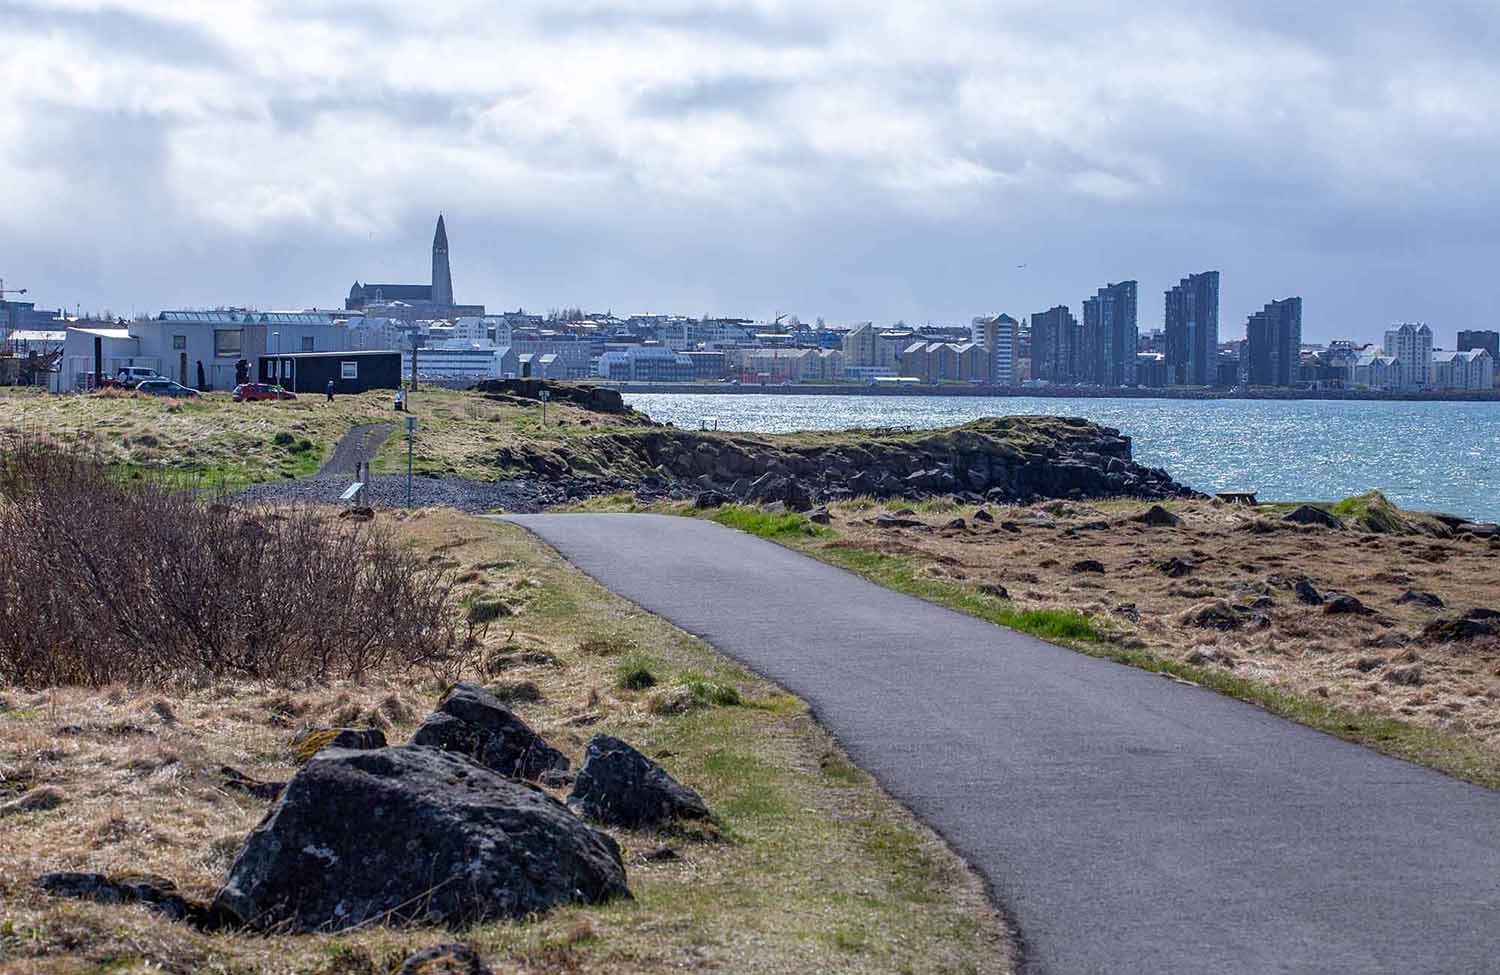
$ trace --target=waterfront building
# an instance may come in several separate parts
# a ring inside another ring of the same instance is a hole
[[[363,284],[356,280],[345,301],[345,310],[358,311],[405,320],[448,318],[463,316],[484,316],[485,310],[483,305],[458,305],[454,300],[449,254],[449,245],[444,218],[440,213],[437,221],[431,251],[432,267],[430,284]]]
[[[1494,387],[1494,358],[1485,348],[1476,348],[1463,351],[1442,351],[1433,353],[1433,385],[1440,389],[1465,390],[1488,390]]]
[[[929,342],[919,341],[911,344],[901,355],[900,376],[930,385],[948,382],[970,382],[983,384],[991,381],[990,369],[993,357],[988,347],[976,342]]]
[[[971,374],[954,378],[972,379],[1001,386],[1012,386],[1017,384],[1015,367],[1018,321],[1006,313],[991,317],[975,317],[971,327],[972,343],[982,348],[989,357],[985,368],[965,370]]]
[[[916,340],[915,333],[907,328],[881,329],[866,321],[845,333],[841,343],[844,368],[872,369],[883,375],[894,375],[898,372],[901,353]]]
[[[591,343],[574,336],[549,335],[535,338],[515,336],[506,348],[517,362],[541,363],[543,357],[548,357],[546,376],[534,372],[536,378],[585,379],[593,374],[594,353]],[[517,376],[522,375],[503,361],[500,368],[502,376],[513,374]]]
[[[1397,359],[1402,367],[1397,383],[1401,388],[1420,389],[1432,385],[1433,332],[1425,323],[1403,323],[1386,330],[1384,338],[1384,355]]]
[[[605,352],[598,360],[597,373],[600,377],[614,381],[637,382],[692,382],[698,379],[693,359],[689,355],[664,346],[633,346],[626,349]]]
[[[1377,350],[1370,349],[1361,352],[1351,368],[1351,382],[1356,386],[1376,390],[1391,390],[1401,387],[1402,367],[1398,360]]]
[[[1030,346],[1031,380],[1062,384],[1076,382],[1075,357],[1080,325],[1067,306],[1056,306],[1048,311],[1031,315],[1031,342]]]
[[[1165,351],[1171,383],[1177,385],[1210,386],[1216,382],[1219,315],[1220,271],[1208,271],[1187,277],[1165,294]]]
[[[1117,284],[1110,284],[1085,301],[1081,338],[1076,355],[1078,377],[1084,381],[1106,387],[1132,386],[1136,384],[1135,368],[1138,339],[1137,310],[1137,281],[1128,281]]]
[[[1302,301],[1299,296],[1271,302],[1248,320],[1246,330],[1247,337],[1245,378],[1248,385],[1286,387],[1295,386],[1301,379]]]
[[[1160,388],[1168,385],[1168,372],[1164,354],[1159,352],[1138,352],[1136,358],[1136,382],[1140,387]]]
[[[806,382],[835,382],[843,379],[845,357],[842,350],[795,348],[754,348],[731,351],[727,355],[730,371],[739,376],[742,382],[774,384]]]
[[[722,351],[690,351],[685,353],[693,366],[695,380],[699,382],[716,382],[726,377],[727,373],[727,354]]]

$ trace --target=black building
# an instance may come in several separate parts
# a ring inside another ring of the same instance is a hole
[[[1302,298],[1295,297],[1272,302],[1248,320],[1246,329],[1248,360],[1247,378],[1249,385],[1289,387],[1300,382],[1302,319]]]
[[[1078,371],[1082,379],[1101,386],[1115,388],[1136,385],[1136,359],[1138,340],[1137,307],[1138,282],[1126,281],[1101,288],[1094,297],[1085,301],[1081,342],[1077,353]]]
[[[1457,336],[1456,351],[1469,351],[1475,349],[1482,349],[1487,350],[1496,362],[1500,362],[1500,332],[1492,330],[1460,330]]]
[[[1209,271],[1187,277],[1165,295],[1165,349],[1170,383],[1178,385],[1207,386],[1217,385],[1220,275],[1218,271]]]
[[[338,352],[285,354],[259,357],[258,377],[260,382],[278,384],[296,393],[321,393],[326,392],[328,381],[333,380],[335,393],[352,394],[374,389],[397,389],[402,381],[402,357],[400,351],[346,351]]]
[[[1032,314],[1031,320],[1029,353],[1032,379],[1055,383],[1070,383],[1076,381],[1075,352],[1079,329],[1078,323],[1067,306],[1058,306],[1046,312]]]

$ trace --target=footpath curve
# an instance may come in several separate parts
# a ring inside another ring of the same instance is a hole
[[[1500,795],[1279,719],[1242,702],[1073,652],[889,590],[771,543],[703,521],[648,514],[509,516],[607,587],[703,639],[807,700],[856,761],[978,868],[1020,933],[1023,972],[1032,973],[1464,973],[1494,972],[1500,963]]]

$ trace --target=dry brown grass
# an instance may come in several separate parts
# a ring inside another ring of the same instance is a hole
[[[195,400],[174,400],[140,394],[105,391],[99,394],[54,396],[32,390],[0,388],[0,431],[81,441],[111,463],[180,474],[230,486],[312,474],[353,425],[399,422],[389,391],[337,396],[332,404],[310,393],[295,401],[233,404],[228,393],[212,393]],[[503,450],[511,447],[546,452],[618,426],[642,422],[637,418],[607,416],[560,403],[548,405],[548,427],[543,431],[537,407],[492,401],[467,392],[424,388],[409,396],[408,408],[420,421],[415,460],[419,471],[490,479],[503,472]],[[374,464],[377,471],[406,470],[405,441],[398,435],[387,442]]]
[[[503,599],[517,613],[492,627],[487,680],[534,684],[541,700],[515,704],[520,714],[577,762],[589,735],[604,731],[632,741],[702,793],[719,817],[722,839],[613,830],[625,852],[634,901],[560,909],[533,921],[485,925],[462,934],[501,972],[1005,972],[1010,965],[1002,927],[974,874],[848,761],[799,701],[723,659],[704,644],[597,587],[520,530],[442,511],[392,517],[407,541],[472,573],[467,584],[474,595]],[[218,770],[228,764],[260,779],[286,779],[296,768],[289,740],[301,727],[374,723],[402,742],[441,694],[438,684],[376,683],[281,690],[240,683],[213,684],[168,697],[117,687],[96,690],[0,691],[0,804],[41,786],[61,792],[61,806],[0,818],[0,971],[24,973],[143,972],[386,973],[403,954],[454,937],[445,931],[373,929],[343,936],[269,937],[200,933],[137,909],[49,899],[30,886],[36,875],[53,870],[146,871],[170,877],[189,895],[208,897],[267,804],[223,787]],[[662,715],[652,711],[652,691],[621,691],[614,680],[623,656],[644,661],[666,688],[694,680],[734,687],[746,703],[732,708],[696,702]],[[646,861],[642,855],[666,842],[680,854],[678,860]]]
[[[1422,627],[1436,618],[1477,607],[1500,608],[1500,552],[1492,543],[1309,528],[1282,523],[1278,515],[1210,502],[1180,502],[1169,506],[1186,520],[1183,529],[1151,528],[1130,519],[1147,507],[1135,502],[1054,503],[1028,508],[989,507],[996,520],[989,524],[970,518],[964,529],[943,529],[954,513],[924,515],[929,529],[890,531],[872,525],[877,508],[861,504],[834,507],[835,542],[806,542],[802,547],[841,546],[898,556],[927,576],[969,586],[1002,585],[1020,609],[1060,609],[1086,612],[1128,645],[1134,640],[1159,657],[1229,670],[1235,675],[1361,712],[1383,715],[1476,741],[1500,756],[1500,640],[1434,647],[1417,638]],[[1248,605],[1260,598],[1269,624],[1221,632],[1189,624],[1190,609],[1215,601]],[[1371,616],[1331,616],[1319,606],[1303,605],[1278,577],[1305,577],[1320,591],[1351,593],[1376,612]],[[1448,604],[1442,611],[1397,601],[1409,589],[1435,593]],[[1158,565],[1174,557],[1194,565],[1190,573],[1174,579]],[[1072,570],[1085,559],[1104,563],[1103,575]]]

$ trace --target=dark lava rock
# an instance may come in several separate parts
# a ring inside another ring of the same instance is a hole
[[[273,802],[284,789],[286,783],[261,781],[229,766],[222,766],[219,771],[223,787],[231,791],[239,791],[250,795],[254,798]]]
[[[1102,574],[1106,572],[1105,567],[1100,561],[1089,559],[1075,562],[1071,567],[1071,572],[1082,574]]]
[[[1408,590],[1396,600],[1398,604],[1413,604],[1431,608],[1444,608],[1445,604],[1441,598],[1432,593],[1413,590]]]
[[[1365,606],[1361,601],[1352,595],[1344,594],[1335,594],[1328,598],[1324,608],[1325,613],[1331,615],[1374,615],[1374,611]]]
[[[993,523],[995,518],[988,510],[980,508],[974,513],[973,518],[976,522]]]
[[[826,506],[821,506],[809,512],[807,515],[809,521],[816,524],[826,525],[831,523],[831,514],[829,510]]]
[[[1300,603],[1308,605],[1323,605],[1325,601],[1323,594],[1308,580],[1304,578],[1296,581],[1293,585],[1293,590]]]
[[[967,522],[962,518],[956,518],[945,524],[944,528],[951,530],[963,530],[968,528]]]
[[[413,734],[409,744],[459,753],[504,776],[533,780],[550,770],[566,771],[571,763],[488,691],[474,684],[461,683],[455,685],[444,695],[437,708]]]
[[[1145,512],[1138,516],[1137,520],[1151,527],[1182,527],[1184,523],[1183,519],[1174,513],[1159,505],[1153,505]]]
[[[1310,505],[1303,505],[1284,516],[1283,521],[1299,524],[1320,526],[1338,530],[1342,530],[1346,527],[1341,520],[1326,510]]]
[[[710,815],[707,806],[696,792],[680,784],[658,765],[620,739],[598,734],[588,742],[585,760],[567,803],[580,813],[607,824],[633,828],[663,826],[677,819],[705,819]]]
[[[918,519],[883,513],[876,516],[875,525],[881,528],[892,529],[925,527],[924,523]]]
[[[370,749],[386,747],[387,742],[382,730],[370,728],[328,728],[303,731],[294,737],[290,744],[299,761],[306,761],[322,749],[328,747],[336,747],[350,749]]]
[[[1229,630],[1239,629],[1246,621],[1243,615],[1237,612],[1234,607],[1224,600],[1216,600],[1192,608],[1186,611],[1180,619],[1184,624],[1204,629]]]
[[[189,921],[204,929],[216,929],[221,926],[224,919],[206,906],[189,900],[179,894],[174,883],[166,878],[147,874],[123,874],[112,877],[97,873],[57,872],[43,875],[35,882],[38,888],[53,896],[88,900],[108,904],[143,904],[153,911],[177,921]]]
[[[472,948],[462,944],[449,943],[436,945],[408,957],[393,975],[492,975],[492,971]]]
[[[1472,610],[1461,617],[1436,620],[1424,627],[1420,635],[1424,642],[1436,644],[1441,643],[1463,642],[1490,637],[1500,637],[1500,613],[1490,610]]]
[[[977,591],[982,594],[1002,599],[1010,599],[1010,594],[1004,585],[986,583],[978,586]]]
[[[1156,567],[1161,573],[1171,578],[1180,578],[1191,574],[1196,567],[1192,562],[1178,557],[1172,557],[1157,563]]]
[[[295,932],[336,931],[371,922],[461,925],[503,918],[521,918],[566,903],[596,903],[629,894],[619,848],[611,838],[586,826],[545,792],[508,779],[462,756],[424,747],[403,746],[369,751],[330,749],[319,753],[296,774],[266,818],[251,832],[213,906],[249,928]]]
[[[707,490],[696,495],[694,499],[694,506],[698,509],[709,509],[718,508],[730,503],[732,499],[727,495],[717,491]]]

